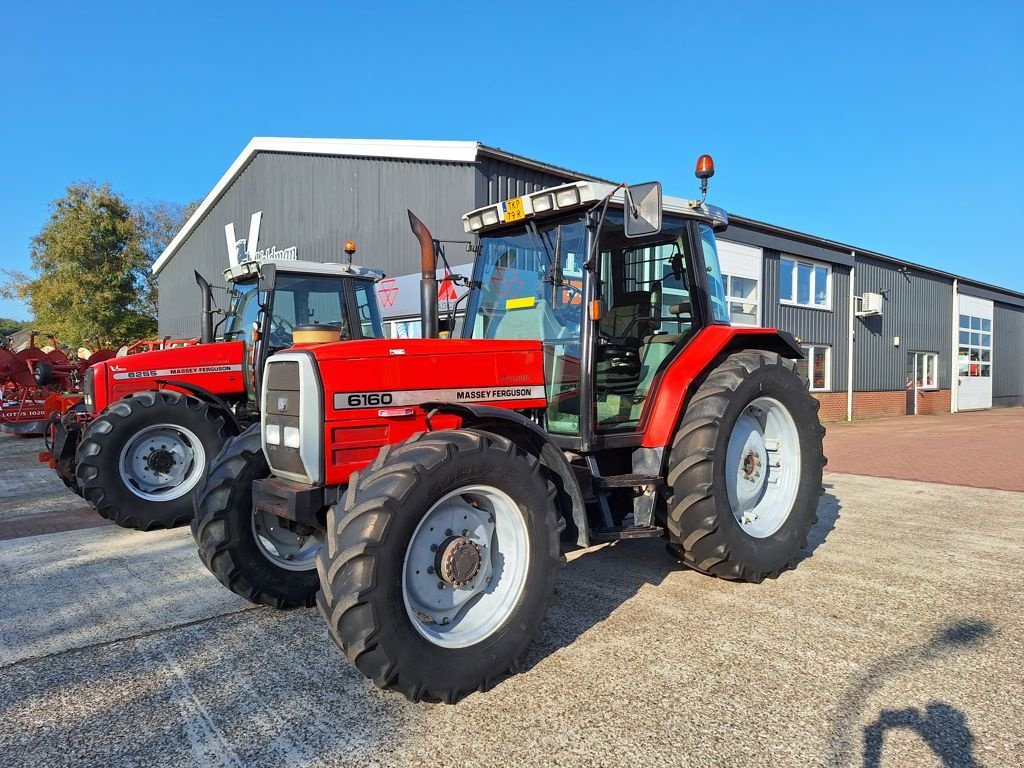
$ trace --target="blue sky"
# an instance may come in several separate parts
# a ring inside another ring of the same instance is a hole
[[[7,6],[0,14],[0,168],[0,268],[28,269],[29,242],[48,217],[48,205],[74,179],[106,180],[131,199],[186,201],[202,197],[254,135],[452,139],[475,140],[559,165],[629,182],[660,178],[670,194],[694,193],[693,160],[704,151],[714,155],[718,172],[709,199],[736,213],[1023,291],[1021,239],[1014,236],[1024,200],[1024,3],[729,3],[519,2],[512,3],[38,3]],[[26,317],[25,309],[0,301],[0,316]]]

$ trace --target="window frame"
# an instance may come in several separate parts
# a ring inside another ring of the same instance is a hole
[[[800,346],[804,352],[807,363],[807,373],[808,391],[813,392],[831,392],[831,354],[832,346],[824,344],[802,343]],[[824,386],[820,388],[814,386],[813,372],[814,368],[814,361],[818,353],[814,350],[825,350],[824,382]]]
[[[832,299],[833,267],[829,263],[798,257],[791,254],[779,254],[779,302],[783,305],[822,311],[832,311],[833,307]],[[802,303],[798,301],[798,268],[801,263],[811,267],[811,282],[810,289],[811,303]],[[814,303],[815,289],[817,280],[816,275],[817,266],[826,269],[825,304]],[[785,260],[793,263],[792,282],[790,289],[791,299],[782,298],[782,264]]]
[[[939,353],[928,351],[913,351],[914,359],[914,377],[913,382],[914,386],[917,391],[933,391],[939,389]],[[925,362],[924,370],[926,374],[928,370],[927,361],[928,358],[934,358],[934,364],[932,368],[934,379],[932,383],[928,384],[918,385],[920,367],[923,359]]]
[[[736,324],[732,322],[732,304],[752,304],[754,308],[754,320],[752,324],[740,323],[741,327],[761,327],[761,283],[760,279],[730,273],[722,272],[722,279],[725,295],[726,305],[730,315],[730,324]],[[752,299],[732,294],[731,290],[733,279],[748,280],[754,282],[756,291],[756,298]]]
[[[994,324],[993,319],[960,311],[958,321],[957,338],[958,342],[956,368],[958,378],[975,378],[992,379],[994,373],[993,369],[994,355]],[[968,370],[966,374],[960,371],[961,358],[965,353],[968,358]],[[970,355],[977,352],[978,360],[972,360]],[[971,366],[976,366],[977,374],[971,374]],[[967,334],[967,341],[963,341],[963,334]],[[978,321],[977,326],[972,322]],[[987,336],[988,342],[984,343]]]

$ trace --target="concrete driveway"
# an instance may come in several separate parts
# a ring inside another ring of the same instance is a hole
[[[629,766],[934,766],[1017,766],[1024,751],[1024,576],[1024,494],[830,474],[818,524],[800,567],[760,586],[719,582],[678,567],[655,541],[628,542],[575,555],[560,581],[561,605],[551,611],[522,673],[454,706],[414,704],[372,688],[335,650],[316,611],[281,613],[248,605],[224,590],[200,567],[186,529],[144,534],[109,527],[0,541],[0,765],[13,766]]]

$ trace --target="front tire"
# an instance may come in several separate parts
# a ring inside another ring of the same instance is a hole
[[[815,521],[825,460],[821,441],[825,432],[817,416],[819,404],[808,392],[806,383],[797,373],[794,362],[773,352],[752,350],[732,354],[710,373],[691,398],[672,444],[667,480],[672,491],[667,520],[670,548],[686,565],[704,573],[728,579],[755,582],[776,577],[793,563]]]
[[[322,535],[314,531],[297,532],[287,527],[287,523],[268,513],[258,512],[253,508],[252,487],[254,481],[270,476],[269,467],[262,450],[260,424],[254,424],[237,436],[228,440],[210,465],[208,476],[195,495],[195,513],[191,528],[200,559],[225,587],[252,602],[282,609],[313,606],[319,583],[313,554],[322,546]]]
[[[76,454],[76,477],[82,494],[102,516],[123,527],[144,530],[173,527],[189,520],[192,515],[191,493],[205,475],[207,462],[220,449],[229,434],[224,416],[210,404],[176,391],[160,390],[136,393],[112,404],[87,426]]]
[[[538,461],[504,437],[481,431],[462,429],[419,434],[397,447],[385,447],[371,467],[355,476],[341,504],[329,510],[327,542],[316,558],[322,584],[317,603],[339,648],[377,687],[401,691],[408,699],[453,702],[472,691],[489,689],[497,678],[518,667],[519,660],[535,636],[554,595],[556,576],[562,562],[554,488]]]

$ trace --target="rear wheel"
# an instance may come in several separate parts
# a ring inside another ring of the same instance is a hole
[[[309,529],[289,528],[287,522],[270,513],[254,510],[252,502],[252,485],[255,480],[269,477],[270,470],[262,450],[260,424],[254,424],[239,435],[227,441],[210,466],[208,476],[195,495],[196,512],[191,529],[202,561],[224,586],[250,601],[282,609],[312,606],[319,584],[314,557],[323,540],[322,532]]]
[[[76,476],[82,494],[101,515],[124,527],[146,530],[172,527],[190,519],[192,515],[191,493],[205,475],[207,462],[223,444],[228,435],[225,419],[218,410],[207,403],[175,391],[161,390],[136,393],[113,404],[87,426],[76,454]]]
[[[328,542],[317,557],[322,587],[317,601],[335,642],[360,671],[381,688],[399,690],[411,700],[455,701],[471,691],[489,689],[496,679],[515,667],[538,630],[552,598],[561,561],[555,491],[537,460],[504,437],[474,430],[448,430],[418,435],[398,447],[385,448],[371,467],[354,478],[342,503],[328,512]]]
[[[670,548],[691,568],[725,578],[755,582],[774,577],[793,564],[816,518],[824,460],[822,445],[824,430],[817,417],[819,404],[808,392],[792,361],[771,352],[753,350],[733,354],[712,371],[690,400],[673,442],[667,479],[673,493],[668,513]]]

